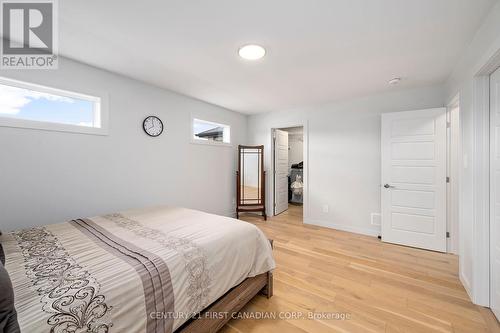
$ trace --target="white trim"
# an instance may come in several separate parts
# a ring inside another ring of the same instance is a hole
[[[29,129],[64,132],[99,135],[108,135],[108,123],[109,119],[108,100],[107,94],[104,94],[99,97],[60,89],[46,86],[12,79],[4,77],[0,77],[0,84],[28,90],[83,100],[89,101],[93,103],[94,124],[98,126],[92,127],[68,124],[53,122],[49,122],[18,118],[12,117],[8,117],[0,115],[0,127],[7,127]]]
[[[447,230],[450,234],[450,238],[447,239],[447,252],[459,255],[459,232],[460,188],[461,152],[461,145],[460,143],[461,137],[459,94],[457,94],[447,106],[447,122],[451,125],[447,130],[447,176],[451,180],[447,185]]]
[[[474,78],[473,87],[473,138],[474,140],[472,161],[473,179],[473,251],[472,255],[473,261],[473,277],[471,282],[472,300],[476,305],[489,306],[489,236],[489,193],[490,181],[489,172],[490,162],[489,147],[490,143],[489,130],[489,76],[482,75]]]
[[[367,228],[338,224],[332,223],[328,221],[312,219],[304,219],[304,223],[306,224],[319,226],[328,228],[333,229],[349,232],[370,236],[374,237],[378,237],[380,234],[380,230],[375,230]]]
[[[489,306],[490,302],[490,224],[490,179],[489,175],[490,165],[490,157],[489,152],[490,138],[489,77],[500,65],[500,48],[493,53],[488,52],[474,68],[476,72],[473,78],[473,103],[472,107],[473,147],[472,156],[466,157],[463,153],[461,145],[461,159],[462,164],[460,176],[462,183],[463,177],[463,164],[469,160],[473,175],[472,185],[473,189],[473,221],[465,221],[460,207],[460,225],[467,223],[472,223],[472,264],[470,281],[466,279],[463,269],[462,255],[460,259],[459,276],[473,303],[484,306]],[[460,188],[460,206],[463,202],[463,189]],[[463,131],[462,117],[460,117],[460,126]],[[462,159],[467,157],[467,161]]]
[[[228,124],[224,124],[216,122],[205,120],[191,115],[190,128],[190,143],[195,144],[205,145],[212,146],[233,147],[232,141],[232,135],[231,126]],[[195,138],[194,127],[194,122],[195,120],[206,123],[226,128],[228,129],[229,142],[219,142],[211,140],[203,140]]]
[[[496,69],[489,77],[489,105],[490,127],[490,198],[489,202],[490,206],[489,231],[489,288],[489,305],[496,318],[500,320],[500,307],[497,286],[498,263],[497,250],[498,242],[500,241],[498,231],[498,207],[499,189],[497,184],[500,180],[498,174],[499,168],[499,164],[498,154],[499,150],[498,135],[498,115],[499,111],[498,88],[498,79],[497,75],[500,74],[500,69]]]
[[[462,271],[459,271],[459,277],[460,281],[464,287],[470,299],[472,300],[473,298],[471,291],[472,291],[471,286],[469,281],[463,273]]]
[[[66,124],[47,122],[12,118],[0,117],[0,127],[20,128],[24,129],[33,130],[40,130],[49,131],[64,132],[81,134],[102,135],[108,135],[108,129]]]
[[[273,164],[274,156],[274,150],[273,133],[274,129],[279,129],[295,127],[303,127],[303,178],[305,185],[303,189],[303,221],[306,221],[309,215],[309,186],[310,182],[309,171],[309,137],[308,120],[293,122],[285,122],[270,128],[270,160],[269,168],[271,172],[268,173],[269,175],[266,180],[266,194],[267,216],[274,216],[274,162]]]
[[[229,143],[215,143],[214,141],[206,140],[208,141],[203,140],[199,140],[192,138],[191,139],[190,144],[203,145],[207,146],[222,147],[233,147],[233,144]]]
[[[94,102],[99,101],[99,97],[93,96],[87,94],[74,92],[57,88],[47,86],[39,84],[17,80],[5,77],[0,77],[0,84],[12,86],[19,88],[33,90],[50,94],[54,94],[67,97],[86,100]]]

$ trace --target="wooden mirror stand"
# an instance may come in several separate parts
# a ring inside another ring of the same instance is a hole
[[[239,212],[261,212],[265,220],[267,220],[265,202],[265,184],[264,157],[263,153],[264,151],[264,145],[256,146],[248,146],[238,145],[238,170],[236,173],[237,195],[236,204],[236,214],[239,219]]]

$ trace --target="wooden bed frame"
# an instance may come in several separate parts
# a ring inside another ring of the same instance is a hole
[[[230,290],[224,295],[201,312],[199,316],[187,322],[176,330],[176,333],[213,333],[219,330],[231,319],[233,315],[237,313],[253,298],[259,293],[265,294],[268,299],[273,296],[273,277],[272,272],[267,272],[256,276],[248,278],[241,283]],[[271,247],[273,247],[273,241],[270,239]],[[226,314],[221,316],[218,314]]]
[[[267,272],[245,280],[240,284],[233,288],[202,312],[196,318],[189,321],[178,329],[175,333],[213,333],[219,330],[231,319],[233,315],[237,313],[253,298],[260,292],[264,293],[269,299],[272,295],[273,291],[273,283],[272,272]]]

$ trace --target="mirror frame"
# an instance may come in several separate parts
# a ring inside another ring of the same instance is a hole
[[[238,170],[236,173],[236,214],[239,219],[239,212],[261,212],[265,220],[267,220],[266,211],[265,189],[266,177],[266,173],[264,170],[264,145],[253,146],[239,145],[238,148]],[[260,186],[260,202],[256,203],[246,203],[242,195],[241,190],[242,178],[244,178],[244,170],[242,162],[242,155],[246,149],[258,150],[259,151],[251,154],[259,154],[260,159],[260,163],[259,167],[260,171],[259,180],[260,178],[260,183],[258,189]]]

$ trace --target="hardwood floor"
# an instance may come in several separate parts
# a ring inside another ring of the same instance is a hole
[[[241,332],[319,332],[500,332],[499,325],[489,310],[472,304],[458,278],[458,260],[456,256],[383,243],[376,238],[303,224],[301,207],[291,205],[288,211],[265,222],[259,217],[244,215],[242,219],[253,223],[262,229],[269,238],[274,239],[274,253],[277,265],[274,275],[274,296],[269,300],[262,296],[255,297],[244,309],[246,314],[254,317],[267,312],[267,319],[248,318],[231,320],[221,331],[226,333]],[[348,317],[343,319],[324,317],[333,314]],[[311,314],[316,318],[308,319]],[[294,314],[296,318],[288,318]]]

